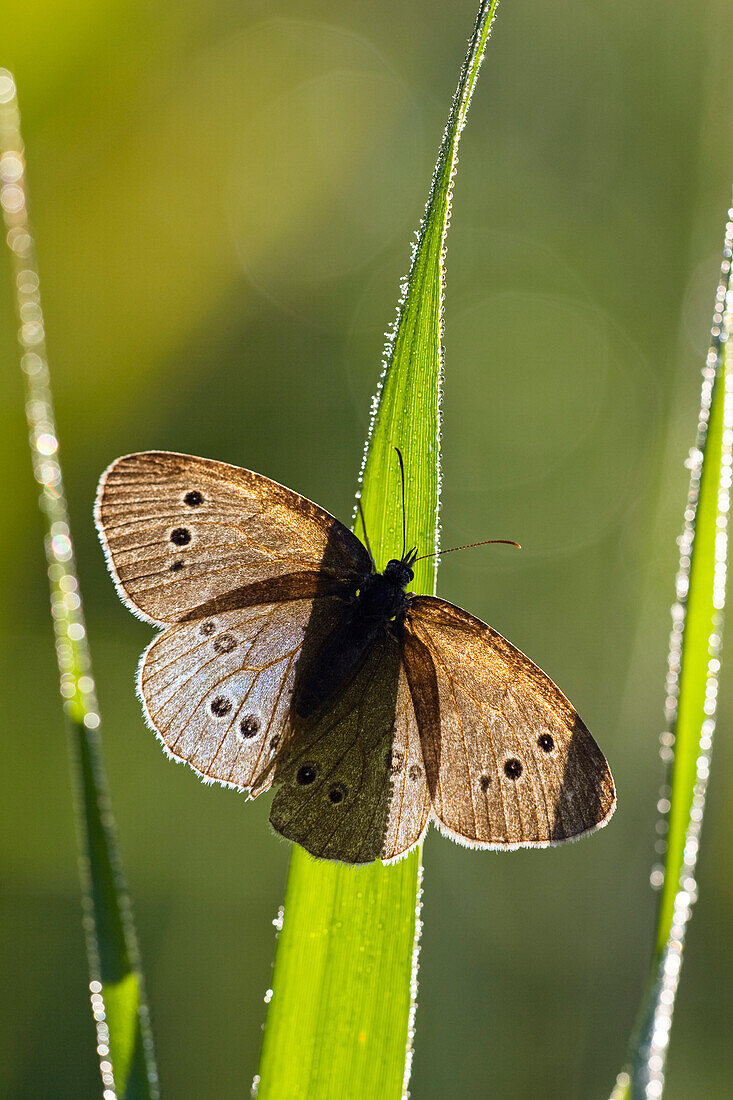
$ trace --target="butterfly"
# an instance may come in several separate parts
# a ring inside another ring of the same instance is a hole
[[[158,451],[121,456],[101,475],[94,518],[121,599],[137,616],[162,629],[142,654],[137,684],[146,719],[170,757],[188,763],[205,782],[216,782],[256,796],[275,786],[269,819],[275,830],[317,857],[353,864],[397,860],[419,843],[431,819],[445,835],[470,847],[493,849],[548,846],[589,833],[607,823],[615,808],[614,781],[604,756],[572,705],[543,671],[491,627],[446,600],[409,592],[417,551],[405,552],[379,572],[368,549],[351,531],[318,505],[260,474],[203,458]]]

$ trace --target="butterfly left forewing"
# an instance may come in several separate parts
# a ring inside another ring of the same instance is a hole
[[[422,596],[411,599],[403,626],[405,661],[418,716],[435,817],[441,829],[456,839],[477,847],[504,848],[547,845],[576,837],[607,823],[615,807],[614,783],[605,758],[575,710],[548,676],[490,627],[457,607],[432,597]]]
[[[371,570],[369,555],[354,534],[322,508],[289,489],[257,473],[217,461],[169,452],[150,451],[125,456],[112,463],[100,480],[94,514],[110,568],[122,599],[135,613],[158,625],[180,621],[185,615],[196,615],[203,604],[211,611],[226,607],[314,596],[338,590],[340,583]]]

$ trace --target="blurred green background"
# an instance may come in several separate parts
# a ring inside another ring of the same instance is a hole
[[[151,632],[121,607],[107,575],[90,516],[97,476],[116,455],[150,447],[193,452],[254,468],[303,492],[348,522],[380,356],[473,18],[474,1],[293,2],[31,1],[4,9],[2,64],[14,70],[19,86],[62,450],[103,718],[104,742],[124,861],[135,904],[165,1097],[247,1096],[256,1064],[289,849],[267,829],[268,798],[252,804],[169,763],[144,725],[133,689],[135,663]],[[444,545],[490,537],[517,538],[522,554],[495,546],[445,558],[438,591],[485,618],[543,666],[571,697],[609,757],[619,789],[619,809],[609,829],[575,846],[505,855],[467,851],[432,833],[425,844],[424,918],[412,1096],[604,1098],[621,1066],[651,947],[655,901],[651,888],[669,611],[691,445],[733,165],[730,97],[725,82],[733,25],[727,0],[503,1],[462,147],[448,257],[443,518]],[[4,691],[0,1089],[15,1100],[100,1095],[80,920],[74,833],[34,482],[30,470],[7,260],[3,257],[0,326],[4,412],[0,451],[11,490],[1,528]],[[692,921],[669,1063],[668,1100],[727,1096],[733,1067],[729,1035],[733,1001],[731,824],[733,677],[723,679],[719,733],[700,866],[701,901]]]

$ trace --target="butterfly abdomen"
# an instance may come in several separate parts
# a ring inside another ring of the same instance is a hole
[[[364,578],[354,600],[348,607],[341,622],[335,629],[304,679],[297,696],[295,712],[304,719],[319,710],[360,667],[365,657],[381,630],[406,607],[408,599],[400,582],[388,574],[371,574]]]
[[[335,630],[305,676],[296,701],[296,712],[302,718],[306,718],[317,711],[334,696],[341,686],[362,663],[380,628],[380,622],[373,623],[349,616]]]

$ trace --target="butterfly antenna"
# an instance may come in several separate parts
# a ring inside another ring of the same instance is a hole
[[[484,545],[493,544],[500,544],[511,545],[518,549],[521,549],[520,544],[513,540],[493,539],[495,540],[486,540],[434,552],[429,554],[423,555],[415,559],[417,561],[436,556],[441,556],[448,553]]]
[[[367,533],[365,519],[361,501],[361,497],[360,494],[357,498],[357,506],[358,512],[362,525],[366,547],[372,563],[373,568],[376,568]]]
[[[399,461],[401,477],[402,497],[402,519],[403,541],[402,553],[401,557],[404,561],[406,552],[406,519],[405,496],[405,478],[403,457],[399,448],[395,445],[395,449]]]

